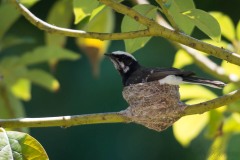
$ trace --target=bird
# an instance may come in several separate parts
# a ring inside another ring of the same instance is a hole
[[[195,76],[195,73],[191,71],[185,71],[180,69],[174,68],[149,67],[149,68],[142,66],[132,54],[122,51],[114,51],[110,53],[106,53],[105,56],[109,57],[112,62],[113,63],[115,68],[120,74],[122,79],[122,83],[124,87],[140,83],[146,83],[148,82],[157,81],[162,85],[166,84],[171,85],[179,85],[183,83],[189,83],[203,85],[208,86],[214,88],[222,89],[226,84],[223,82]]]

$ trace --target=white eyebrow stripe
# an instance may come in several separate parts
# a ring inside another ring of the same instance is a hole
[[[126,55],[130,57],[136,61],[137,61],[134,56],[126,52],[122,51],[115,51],[113,52],[112,53],[112,54],[119,55]]]

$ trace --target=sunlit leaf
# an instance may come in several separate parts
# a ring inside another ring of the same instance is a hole
[[[70,2],[67,0],[58,0],[60,1],[56,1],[56,2],[51,9],[49,13],[47,18],[47,22],[56,26],[62,27],[65,28],[69,28],[71,23],[72,13],[70,12],[71,8],[72,7]],[[46,38],[46,44],[55,46],[62,47],[65,45],[66,41],[66,36],[65,36],[58,34],[52,34],[46,33],[45,40]]]
[[[132,53],[141,48],[145,46],[145,44],[152,38],[150,37],[144,37],[140,38],[130,39],[124,40],[126,52]],[[147,27],[137,22],[131,18],[127,16],[124,16],[121,26],[122,33],[123,32],[127,32],[141,30],[147,29],[145,28]],[[146,17],[151,18],[149,19],[154,19],[156,18],[157,8],[154,6],[147,4],[143,4],[141,5],[137,5],[132,8],[135,10]]]
[[[1,138],[0,144],[1,152],[0,150],[0,155],[1,159],[6,160],[14,159],[15,160],[24,159],[28,160],[32,159],[39,160],[47,160],[49,159],[46,152],[45,151],[41,144],[35,139],[28,134],[14,131],[7,131],[7,132],[2,128],[1,127],[0,134],[0,140]]]
[[[221,67],[222,66],[225,70],[226,74],[229,75],[230,79],[234,81],[236,81],[240,79],[240,66],[238,66],[234,64],[230,63],[226,61],[222,61]]]
[[[194,139],[200,134],[202,130],[206,125],[208,121],[208,113],[206,113],[199,115],[195,115],[185,116],[173,124],[173,132],[175,137],[180,144],[185,147],[189,145],[193,139]],[[200,102],[197,100],[195,100],[193,101],[188,103],[196,103]]]
[[[234,24],[230,17],[220,12],[210,12],[210,13],[218,22],[221,28],[221,32],[223,36],[227,38],[228,40],[233,41],[235,38],[235,29]]]
[[[191,34],[194,28],[194,24],[191,23],[191,19],[190,21],[186,16],[182,15],[182,12],[184,12],[195,8],[195,4],[194,4],[193,0],[180,0],[182,1],[176,0],[168,0],[167,4],[169,4],[168,11],[169,13],[172,17],[175,23],[177,24],[178,28],[184,32],[189,35]]]
[[[178,50],[178,51],[175,55],[173,66],[173,67],[178,68],[182,68],[193,63],[193,59],[192,58],[188,53],[183,50]]]
[[[236,31],[237,33],[236,34],[238,41],[240,41],[240,19],[237,25]]]
[[[216,19],[208,13],[202,10],[196,9],[191,9],[193,10],[186,11],[182,13],[184,15],[189,18],[194,25],[195,25],[202,31],[206,34],[212,39],[218,42],[221,40],[221,31],[220,26]]]
[[[43,87],[51,91],[55,91],[59,89],[60,85],[58,81],[50,74],[42,70],[38,69],[34,69],[30,70],[23,75],[22,76],[22,77],[27,79],[34,83]]]
[[[27,7],[33,6],[34,4],[40,1],[41,0],[20,0],[20,3]]]
[[[224,136],[219,136],[215,138],[209,150],[209,151],[208,155],[207,160],[225,160],[227,159],[226,150],[227,145],[229,138],[229,136],[227,135],[222,135]]]
[[[235,101],[227,105],[227,109],[232,112],[236,112],[240,113],[240,106],[239,108],[240,104],[240,100],[236,100],[238,101]],[[239,89],[239,85],[238,85],[234,83],[230,83],[224,87],[223,92],[225,94],[227,94],[238,89]]]
[[[15,96],[26,101],[27,101],[31,99],[31,84],[29,80],[21,78],[22,79],[18,79],[18,80],[11,88],[11,90],[14,95]]]
[[[87,16],[91,15],[92,11],[99,5],[99,2],[96,0],[91,0],[91,2],[88,1],[90,0],[74,0],[73,3],[73,9],[75,16],[75,21],[74,23],[76,24],[80,22],[81,20]]]
[[[101,5],[93,11],[88,23],[82,29],[89,32],[112,33],[111,32],[113,31],[115,18],[112,9],[103,5]],[[99,71],[99,66],[100,60],[101,60],[109,45],[110,41],[102,41],[97,39],[85,38],[76,38],[77,45],[84,51],[88,57],[92,66],[93,70],[93,74],[98,77]]]
[[[18,65],[30,65],[45,62],[51,60],[64,60],[62,59],[71,60],[75,60],[79,58],[80,56],[81,55],[77,54],[76,53],[69,50],[58,47],[49,46],[45,46],[43,47],[39,47],[34,50],[34,51],[23,54],[18,60]]]
[[[189,85],[185,84],[180,86],[180,92],[181,98],[182,100],[191,99],[204,99],[208,100],[211,99],[216,98],[216,95],[212,92],[206,88],[202,86],[198,85]]]
[[[233,113],[232,115],[227,118],[224,122],[223,131],[225,133],[240,133],[240,114],[238,113]]]

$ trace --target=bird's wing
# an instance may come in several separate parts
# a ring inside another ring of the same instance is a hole
[[[149,73],[147,79],[148,82],[162,79],[166,77],[166,76],[173,75],[182,77],[186,77],[193,76],[194,74],[193,72],[189,71],[184,71],[179,69],[173,68],[155,68],[153,69],[147,69],[146,71]]]

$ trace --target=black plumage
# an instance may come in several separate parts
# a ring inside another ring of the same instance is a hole
[[[128,53],[121,51],[116,51],[109,54],[104,54],[109,57],[120,74],[122,78],[122,82],[124,86],[128,86],[133,84],[150,82],[155,81],[159,81],[160,84],[168,84],[177,85],[181,83],[193,83],[197,84],[204,85],[216,88],[221,88],[225,86],[225,83],[222,82],[204,78],[196,77],[194,73],[190,71],[186,71],[174,68],[148,68],[141,66],[133,56]]]

